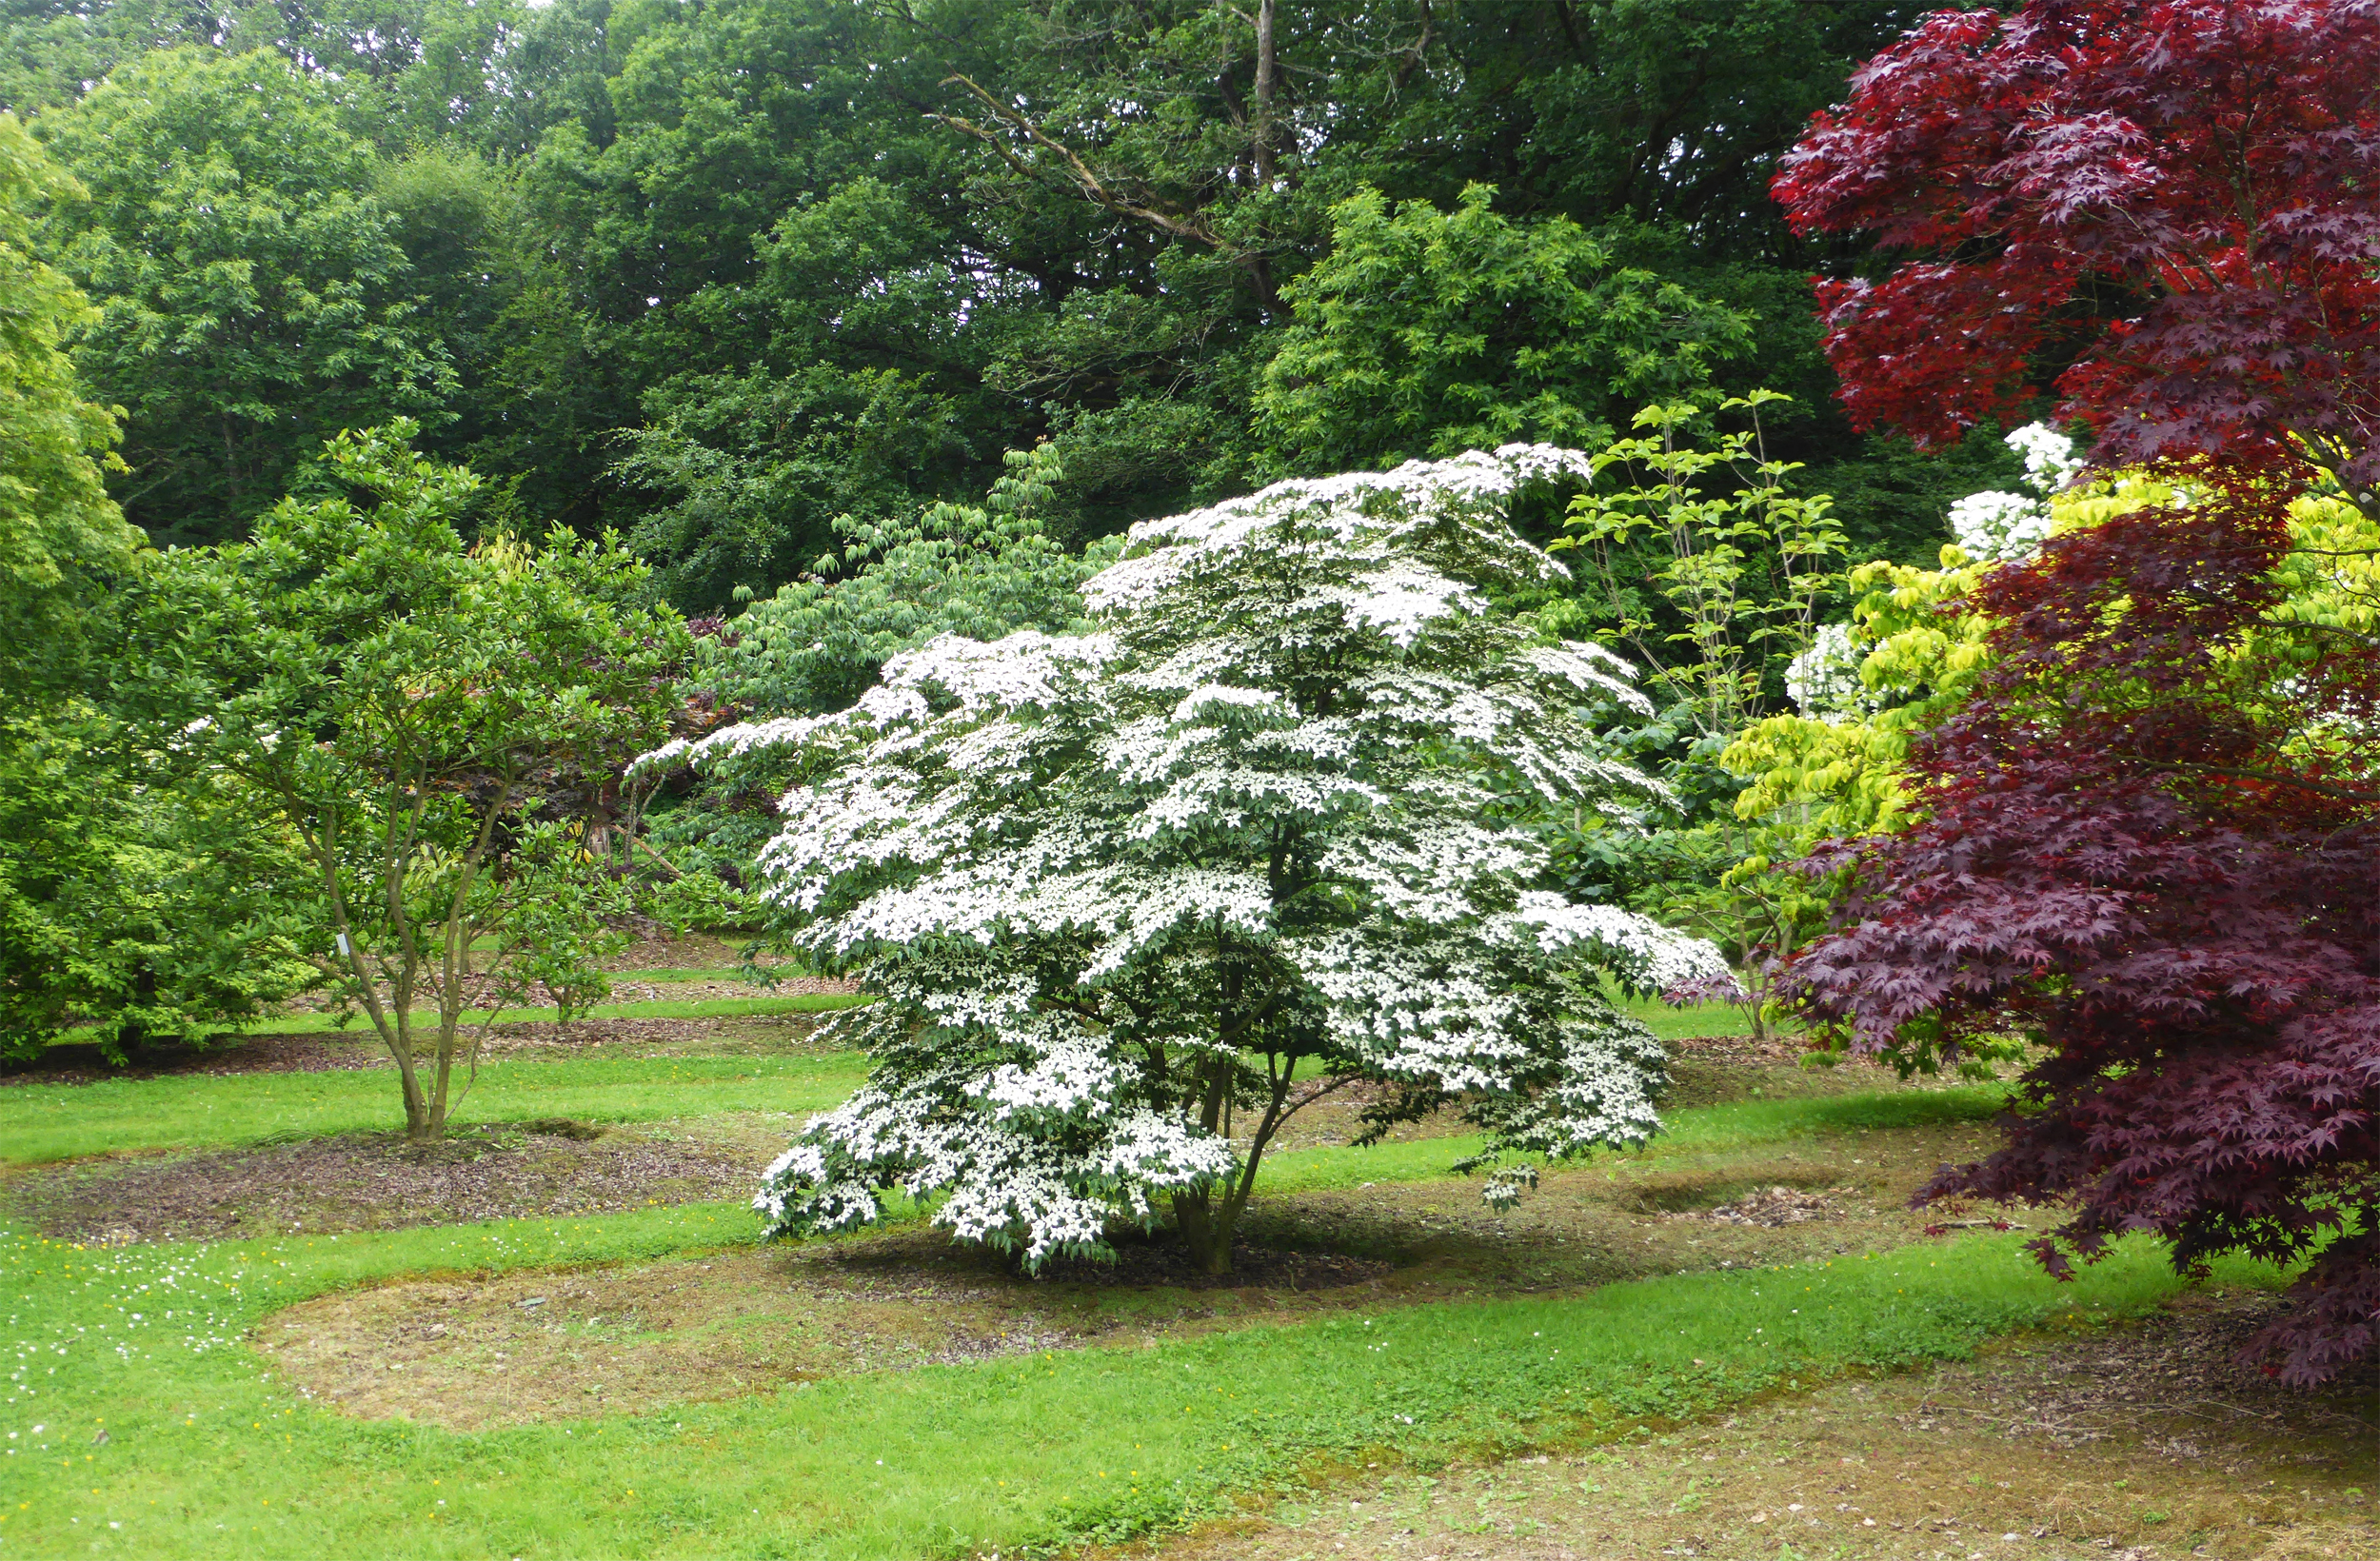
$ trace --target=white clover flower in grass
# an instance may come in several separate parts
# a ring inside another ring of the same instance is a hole
[[[1613,807],[1658,795],[1643,775],[1597,756],[1586,711],[1639,700],[1625,662],[1594,645],[1545,643],[1488,607],[1497,592],[1558,577],[1560,566],[1511,529],[1503,508],[1522,483],[1584,465],[1571,451],[1516,448],[1301,483],[1134,528],[1118,562],[1083,584],[1094,633],[939,640],[886,662],[881,686],[842,715],[727,730],[704,741],[720,752],[780,744],[803,761],[762,870],[811,958],[858,973],[878,1000],[835,1021],[874,1061],[869,1086],[812,1124],[768,1173],[756,1205],[775,1234],[851,1228],[883,1216],[882,1194],[897,1187],[957,1235],[1044,1258],[1104,1252],[1111,1228],[1173,1221],[1202,1263],[1220,1272],[1266,1148],[1290,1114],[1351,1078],[1390,1086],[1365,1115],[1368,1135],[1453,1101],[1487,1130],[1491,1199],[1514,1196],[1542,1160],[1652,1133],[1662,1050],[1599,997],[1598,971],[1645,989],[1725,978],[1717,950],[1612,906],[1574,906],[1541,890],[1543,846],[1503,820],[1517,790]]]

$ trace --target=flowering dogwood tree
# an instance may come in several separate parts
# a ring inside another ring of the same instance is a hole
[[[1600,997],[1598,971],[1647,989],[1724,976],[1716,948],[1614,907],[1575,905],[1538,887],[1543,847],[1505,818],[1518,791],[1592,805],[1642,798],[1656,783],[1595,753],[1582,713],[1596,701],[1643,705],[1621,661],[1597,646],[1548,641],[1489,606],[1492,593],[1559,575],[1559,565],[1511,529],[1503,510],[1517,485],[1581,468],[1581,458],[1539,445],[1289,484],[1132,530],[1121,559],[1082,586],[1093,631],[1065,637],[1026,629],[991,643],[946,636],[886,663],[883,682],[845,713],[724,731],[655,762],[773,745],[809,766],[763,864],[808,955],[858,974],[881,1000],[849,1016],[875,1058],[869,1085],[813,1123],[769,1171],[757,1205],[775,1234],[849,1228],[880,1217],[882,1191],[898,1185],[960,1236],[1020,1252],[1026,1262],[1106,1252],[1111,1228],[1173,1220],[1202,1268],[1222,1273],[1264,1150],[1293,1112],[1353,1080],[1376,1083],[1364,1136],[1458,1098],[1487,1135],[1488,1199],[1506,1203],[1535,1178],[1537,1159],[1640,1139],[1653,1130],[1663,1056],[1654,1037]]]

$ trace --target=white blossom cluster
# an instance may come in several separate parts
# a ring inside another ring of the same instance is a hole
[[[1787,692],[1803,716],[1833,723],[1865,711],[1872,701],[1859,674],[1866,648],[1855,642],[1849,622],[1820,624],[1809,648],[1791,660],[1785,677]]]
[[[1606,807],[1654,795],[1655,781],[1597,754],[1584,712],[1613,700],[1645,711],[1623,662],[1593,644],[1539,642],[1488,601],[1561,567],[1511,529],[1504,504],[1522,483],[1583,465],[1572,452],[1520,445],[1379,473],[1296,483],[1132,530],[1120,560],[1083,584],[1092,633],[1019,632],[990,644],[948,636],[886,662],[882,682],[846,713],[718,733],[704,747],[783,745],[805,760],[763,871],[813,959],[856,971],[881,1000],[843,1018],[875,1061],[869,1087],[807,1129],[768,1173],[756,1205],[775,1233],[846,1228],[877,1219],[896,1186],[958,1235],[1021,1251],[1027,1261],[1104,1250],[1106,1230],[1197,1206],[1237,1212],[1264,1143],[1304,1081],[1353,1074],[1382,1081],[1404,1111],[1459,1098],[1492,1136],[1486,1161],[1635,1141],[1655,1129],[1661,1048],[1597,994],[1598,970],[1647,990],[1726,977],[1716,948],[1615,907],[1572,905],[1534,887],[1545,863],[1536,836],[1502,822],[1515,791]],[[1490,1179],[1499,1200],[1535,1176],[1525,1164]]]
[[[2006,443],[2024,458],[2028,492],[1984,491],[1964,498],[1952,504],[1948,517],[1955,543],[1974,560],[1996,563],[2019,562],[2036,552],[2051,532],[2050,498],[2069,484],[2084,465],[2071,438],[2041,423],[2025,425],[2006,436]]]

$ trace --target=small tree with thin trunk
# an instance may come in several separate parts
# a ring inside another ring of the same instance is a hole
[[[1133,530],[1121,559],[1082,587],[1094,631],[1067,637],[1024,630],[990,644],[948,636],[887,662],[883,682],[848,712],[717,733],[694,757],[775,743],[809,767],[762,863],[811,958],[857,972],[880,1000],[847,1018],[876,1062],[868,1086],[808,1128],[770,1171],[757,1204],[776,1234],[853,1227],[880,1217],[882,1191],[898,1185],[959,1235],[1043,1259],[1106,1254],[1112,1228],[1172,1222],[1202,1269],[1222,1273],[1265,1151],[1294,1112],[1351,1081],[1369,1081],[1368,1135],[1458,1098],[1488,1135],[1489,1199],[1504,1203],[1534,1178],[1536,1160],[1638,1139],[1654,1130],[1662,1049],[1601,996],[1602,972],[1652,988],[1724,974],[1717,950],[1619,909],[1571,904],[1542,888],[1545,847],[1513,817],[1517,791],[1592,806],[1656,789],[1642,774],[1598,758],[1582,712],[1613,699],[1642,705],[1620,661],[1595,646],[1548,641],[1491,606],[1491,593],[1556,577],[1561,566],[1511,530],[1504,504],[1517,484],[1583,468],[1583,458],[1535,445],[1274,488]]]
[[[467,546],[453,525],[477,485],[470,472],[413,457],[404,424],[333,441],[326,463],[351,494],[311,504],[288,499],[259,520],[253,543],[170,552],[142,584],[139,609],[154,639],[142,671],[154,710],[190,719],[172,743],[252,806],[258,828],[304,859],[311,893],[276,920],[277,937],[368,1018],[397,1066],[409,1137],[434,1140],[446,1131],[454,1076],[476,1061],[461,1029],[466,1010],[520,992],[505,967],[528,964],[552,987],[588,952],[606,902],[602,863],[538,812],[550,780],[644,747],[667,728],[670,667],[684,658],[688,638],[672,612],[637,604],[644,568],[614,547],[557,535],[542,549],[506,542]],[[472,967],[471,944],[483,937],[497,944]],[[516,923],[534,916],[533,945]]]

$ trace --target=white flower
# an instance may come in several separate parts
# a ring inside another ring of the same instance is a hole
[[[1994,563],[2020,562],[2035,553],[2051,533],[2050,498],[2070,484],[2083,467],[2071,438],[2036,422],[2011,432],[2005,442],[2024,457],[2029,495],[1996,491],[1976,492],[1953,504],[1948,517],[1955,543],[1973,559]]]
[[[1572,452],[1519,445],[1490,454],[1294,484],[1132,529],[1120,560],[1083,585],[1095,630],[1073,637],[1025,630],[989,643],[947,636],[884,662],[881,683],[843,714],[715,735],[711,750],[777,742],[798,763],[763,871],[812,958],[855,967],[881,1000],[838,1021],[876,1060],[870,1087],[811,1125],[768,1173],[757,1205],[775,1232],[842,1229],[881,1217],[883,1190],[898,1185],[957,1235],[1017,1249],[1029,1261],[1104,1249],[1109,1226],[1205,1207],[1227,1228],[1250,1169],[1291,1104],[1290,1079],[1350,1072],[1399,1083],[1417,1101],[1467,1095],[1493,1134],[1489,1154],[1562,1155],[1652,1132],[1661,1049],[1577,978],[1589,966],[1649,988],[1726,975],[1716,948],[1612,907],[1576,906],[1531,887],[1546,865],[1537,836],[1501,821],[1515,787],[1593,806],[1659,794],[1645,776],[1599,756],[1587,713],[1616,701],[1645,710],[1624,662],[1591,644],[1546,645],[1486,608],[1493,593],[1558,576],[1558,564],[1512,531],[1501,506],[1522,483],[1584,467]],[[1501,1199],[1532,1174],[1508,1168],[1488,1188]]]
[[[1873,707],[1859,673],[1865,648],[1854,642],[1851,624],[1838,622],[1820,625],[1810,648],[1791,660],[1786,674],[1787,692],[1804,716],[1834,723]]]

